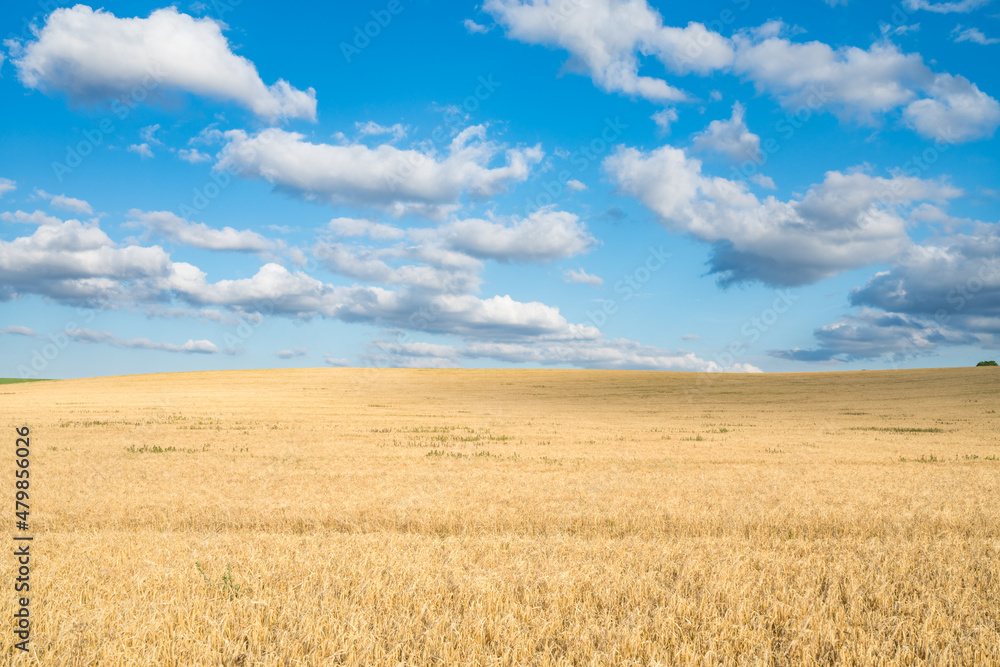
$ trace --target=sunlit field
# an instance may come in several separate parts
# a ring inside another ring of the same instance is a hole
[[[52,665],[966,665],[1000,664],[1000,370],[972,369],[771,375],[724,375],[591,371],[322,369],[153,375],[3,385],[0,394],[8,454],[4,528],[13,535],[14,427],[32,428],[32,652],[21,656],[8,629],[3,636],[5,663]],[[4,582],[2,616],[12,618],[15,594]],[[10,555],[4,565],[10,583],[16,563]]]

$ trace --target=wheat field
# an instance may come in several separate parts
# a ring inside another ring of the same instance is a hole
[[[14,650],[11,630],[3,635],[8,665],[1000,665],[1000,371],[973,368],[849,373],[726,375],[603,371],[320,369],[167,374],[0,385],[11,481],[1,485],[13,508],[14,427],[32,428],[32,634],[30,654]],[[15,558],[6,557],[3,618],[13,618]],[[8,535],[14,533],[13,509],[3,516]]]

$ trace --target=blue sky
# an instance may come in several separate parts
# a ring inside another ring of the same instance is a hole
[[[1000,144],[1000,4],[988,0],[875,2],[816,0],[794,3],[735,0],[691,4],[612,0],[302,3],[293,10],[235,0],[169,5],[133,1],[72,6],[42,1],[4,3],[0,121],[0,376],[56,378],[167,371],[316,366],[559,367],[768,372],[964,366],[995,356],[1000,337]]]

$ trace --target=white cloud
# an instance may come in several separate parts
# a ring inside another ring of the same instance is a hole
[[[800,44],[781,38],[754,40],[738,35],[736,39],[739,55],[735,68],[738,73],[747,74],[758,88],[775,94],[790,108],[834,106],[848,116],[870,123],[874,116],[899,107],[913,100],[916,94],[913,89],[918,82],[929,80],[932,75],[918,54],[903,54],[894,44],[876,43],[868,50],[852,47],[837,49],[818,41]]]
[[[163,211],[144,212],[134,208],[128,212],[131,226],[141,225],[151,232],[171,241],[198,248],[217,250],[260,253],[280,250],[281,244],[250,230],[237,230],[228,226],[221,229],[214,229],[202,223],[189,222],[171,212]]]
[[[585,271],[582,268],[577,270],[569,269],[564,272],[564,281],[568,283],[581,284],[596,286],[602,285],[604,281],[598,276],[590,274]]]
[[[59,225],[64,224],[62,220],[53,216],[46,215],[44,212],[37,210],[29,214],[23,211],[18,210],[13,213],[7,212],[0,213],[0,219],[9,222],[15,222],[25,224],[48,225]]]
[[[308,352],[307,348],[297,347],[296,348],[279,350],[275,352],[275,356],[281,359],[289,359],[298,358],[306,356]]]
[[[16,182],[10,179],[4,178],[0,178],[0,199],[9,192],[16,190]]]
[[[356,237],[367,236],[376,240],[397,240],[403,238],[406,234],[405,230],[394,226],[365,219],[360,219],[342,217],[331,220],[328,224],[330,230],[343,237]]]
[[[464,19],[463,25],[469,34],[484,34],[489,32],[489,28],[485,26],[481,25],[477,23],[471,19]]]
[[[203,308],[199,309],[180,307],[168,307],[160,305],[155,305],[144,308],[145,316],[168,319],[181,319],[185,318],[196,319],[208,323],[213,323],[225,326],[236,326],[245,321],[258,325],[263,319],[262,315],[247,313],[229,313],[216,309]]]
[[[669,134],[672,124],[678,120],[679,116],[677,112],[674,108],[665,108],[653,114],[651,118],[664,134]]]
[[[327,365],[335,367],[348,367],[351,365],[350,361],[344,358],[336,358],[329,354],[324,354],[324,361]]]
[[[142,159],[153,158],[154,154],[147,143],[140,144],[132,144],[126,149],[130,152],[136,152]]]
[[[916,245],[902,255],[890,270],[876,274],[863,287],[852,290],[850,298],[852,304],[929,319],[937,319],[943,324],[959,324],[962,329],[994,334],[1000,344],[1000,236],[995,225],[981,224],[968,235],[961,234]]]
[[[761,156],[760,147],[760,137],[749,130],[744,121],[745,109],[741,103],[737,102],[733,105],[731,118],[727,120],[715,120],[710,123],[706,130],[694,136],[693,145],[696,150],[705,151],[712,151],[726,155],[736,162],[743,162],[748,160],[759,161]]]
[[[91,304],[106,307],[126,307],[131,300],[158,293],[157,282],[169,276],[173,268],[168,255],[159,247],[118,246],[95,223],[85,223],[75,220],[61,221],[36,212],[30,215],[19,211],[12,215],[4,214],[4,219],[35,223],[39,225],[32,235],[0,242],[0,302],[28,294],[39,294],[70,305]]]
[[[0,329],[0,335],[19,335],[29,337],[36,337],[37,333],[32,329],[28,327],[16,325],[12,325]]]
[[[776,190],[777,186],[772,178],[763,174],[756,173],[751,176],[749,180],[761,187],[772,190]]]
[[[919,23],[907,25],[898,25],[894,26],[890,24],[886,23],[880,26],[881,35],[904,35],[911,32],[915,32],[920,30],[920,25]]]
[[[833,48],[820,42],[797,44],[781,38],[754,40],[738,34],[736,40],[738,57],[734,69],[753,80],[758,89],[774,93],[785,106],[795,109],[831,108],[841,115],[865,123],[873,123],[887,112],[902,109],[905,123],[924,136],[953,144],[991,136],[1000,122],[1000,104],[964,77],[932,72],[919,54],[904,54],[892,43],[878,43],[866,50],[855,47]]]
[[[958,25],[951,33],[954,42],[971,42],[982,45],[991,45],[1000,43],[1000,39],[996,38],[989,38],[977,28],[973,27],[968,28]]]
[[[910,103],[903,111],[904,121],[922,135],[950,143],[958,143],[991,136],[1000,123],[1000,103],[980,90],[963,77],[946,74],[938,74],[932,86],[933,96]]]
[[[156,342],[146,338],[123,339],[109,332],[97,331],[86,328],[66,329],[65,334],[74,341],[84,343],[104,344],[121,348],[152,350],[179,353],[214,354],[219,352],[217,346],[210,341],[189,339],[186,343],[179,345],[170,343]]]
[[[812,186],[801,200],[780,201],[771,195],[762,200],[752,194],[744,183],[701,174],[701,161],[688,157],[682,149],[665,146],[648,153],[625,147],[605,159],[604,167],[620,190],[637,198],[668,227],[713,244],[711,271],[725,284],[750,280],[788,286],[814,282],[847,270],[890,260],[911,245],[907,231],[908,213],[922,201],[945,201],[959,196],[962,191],[942,183],[898,175],[891,178],[876,178],[863,173],[827,172],[822,183]]]
[[[713,361],[707,361],[691,353],[672,351],[644,345],[624,339],[576,340],[537,345],[525,342],[474,341],[462,346],[455,346],[416,342],[402,342],[389,339],[377,339],[372,342],[368,356],[382,365],[401,367],[455,367],[464,359],[490,359],[507,363],[517,363],[535,366],[572,366],[586,368],[713,372],[761,372],[758,368],[748,364],[735,364],[731,367],[723,367]]]
[[[386,144],[372,149],[362,144],[338,145],[308,143],[303,135],[272,128],[251,136],[240,130],[225,133],[228,142],[222,150],[216,169],[232,168],[245,177],[263,178],[308,200],[364,205],[383,209],[395,216],[414,214],[440,219],[458,207],[462,194],[481,199],[500,193],[511,183],[524,181],[544,155],[539,147],[506,149],[504,166],[489,167],[503,147],[485,139],[486,127],[481,125],[465,129],[454,138],[444,155],[412,149],[404,150]]]
[[[587,190],[587,186],[582,182],[576,179],[571,179],[566,182],[566,187],[570,190],[578,192],[585,191]]]
[[[372,121],[368,121],[364,123],[356,122],[355,126],[360,137],[370,136],[391,135],[392,140],[396,141],[406,137],[409,127],[398,123],[388,126],[383,126]]]
[[[477,257],[506,262],[547,262],[584,253],[596,242],[576,215],[566,212],[544,208],[531,214],[526,218],[503,222],[474,219],[457,220],[447,224],[434,233],[444,240],[451,248]]]
[[[158,124],[144,127],[139,130],[140,137],[144,142],[155,145],[162,145],[163,142],[156,138],[155,133],[162,127]]]
[[[1000,122],[1000,104],[963,77],[933,72],[918,53],[905,54],[888,41],[879,41],[866,50],[855,47],[834,48],[821,42],[794,43],[780,35],[789,32],[781,21],[771,20],[758,28],[737,32],[731,40],[694,22],[682,28],[663,26],[661,15],[644,0],[590,0],[584,3],[561,0],[487,0],[483,7],[507,30],[508,37],[528,43],[563,48],[571,56],[566,68],[587,73],[600,88],[660,102],[691,101],[689,96],[663,79],[640,75],[640,56],[655,57],[672,73],[710,75],[720,71],[742,75],[790,109],[831,110],[846,119],[873,125],[887,115],[905,109],[907,125],[928,137],[955,143],[990,137]],[[964,11],[982,4],[982,0],[935,4],[911,0],[913,6],[934,11]],[[672,121],[669,112],[653,118],[667,128]]]
[[[180,159],[193,164],[211,161],[213,157],[196,149],[192,148],[193,149],[181,149],[177,151],[177,154]]]
[[[687,94],[659,79],[637,74],[640,66],[637,53],[653,56],[675,74],[695,72],[703,74],[728,66],[733,61],[733,51],[728,40],[699,23],[691,22],[684,28],[664,27],[661,15],[643,0],[592,0],[586,3],[561,0],[536,0],[526,5],[519,0],[487,0],[482,7],[506,28],[509,37],[528,43],[560,47],[572,54],[567,68],[588,73],[596,84],[605,90],[644,98],[654,101],[680,101],[688,98]]]
[[[35,188],[35,194],[43,199],[48,200],[52,206],[84,215],[92,215],[93,211],[92,206],[86,201],[62,195],[52,195],[43,190]]]
[[[482,281],[479,277],[483,262],[459,253],[449,252],[431,244],[422,246],[402,245],[391,248],[378,248],[358,247],[335,242],[321,241],[313,247],[312,252],[322,266],[335,273],[361,281],[383,285],[402,285],[410,289],[426,293],[465,293],[476,290]],[[416,264],[400,264],[398,260],[416,260]]]
[[[992,0],[962,0],[955,2],[943,2],[933,3],[926,0],[904,0],[903,4],[906,9],[911,10],[925,10],[937,13],[967,13],[989,4]]]
[[[252,62],[233,53],[222,31],[224,24],[208,18],[197,19],[169,7],[153,11],[148,18],[119,18],[108,12],[80,5],[70,8],[60,8],[52,12],[34,40],[15,48],[11,55],[20,80],[26,87],[64,93],[77,102],[102,101],[110,97],[123,97],[138,87],[144,89],[150,97],[165,97],[171,93],[187,93],[238,103],[262,118],[273,121],[283,118],[316,119],[315,90],[300,91],[281,79],[270,87],[264,84]]]
[[[483,298],[467,293],[477,285],[482,262],[446,247],[442,238],[436,244],[402,244],[380,249],[349,248],[348,259],[388,262],[395,258],[412,258],[425,263],[421,266],[392,268],[396,273],[398,289],[358,285],[342,286],[325,283],[301,271],[293,272],[275,263],[264,264],[252,277],[209,282],[206,272],[191,264],[173,261],[161,248],[115,244],[95,222],[62,221],[42,215],[18,212],[7,217],[39,225],[32,235],[0,243],[0,301],[35,294],[60,303],[110,309],[144,309],[153,317],[189,317],[222,323],[233,316],[259,322],[262,314],[302,319],[320,317],[375,326],[457,336],[467,342],[462,358],[519,359],[522,363],[579,365],[588,367],[722,370],[717,364],[686,354],[645,347],[630,341],[604,341],[597,327],[569,322],[556,307],[536,301],[522,302],[506,294]],[[162,343],[143,338],[124,339],[106,332],[75,328],[70,334],[76,341],[181,353],[219,353],[219,349],[208,340],[190,340],[184,344]],[[449,289],[440,281],[429,280],[430,290],[421,286],[419,269],[434,269],[472,278]],[[427,354],[439,348],[412,345],[401,352]],[[326,355],[327,364],[349,365],[347,361]],[[237,349],[226,348],[225,353],[240,353]]]
[[[697,341],[702,340],[700,336],[696,334],[686,334],[681,337],[683,341]]]

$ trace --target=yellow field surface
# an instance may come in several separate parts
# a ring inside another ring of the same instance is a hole
[[[12,546],[15,426],[31,426],[32,652],[26,656],[13,649],[13,545],[1,569],[4,664],[72,665],[951,665],[1000,664],[1000,370],[969,369],[769,375],[720,375],[594,371],[320,369],[150,375],[0,386],[7,463],[0,465],[4,537]]]

